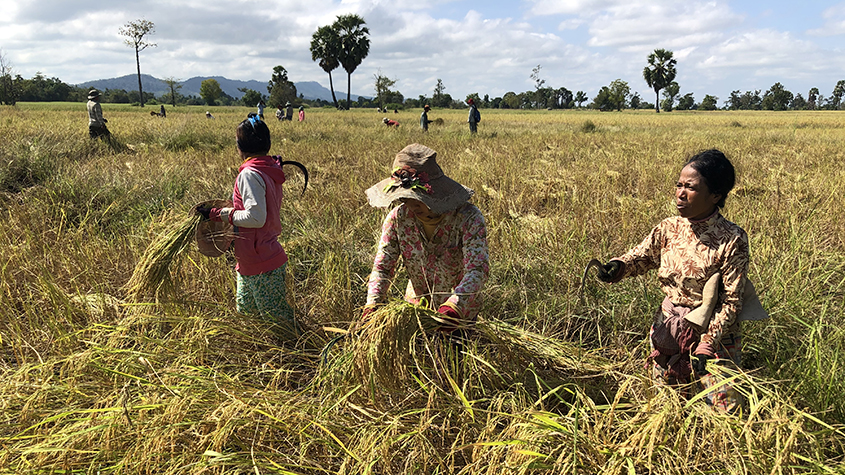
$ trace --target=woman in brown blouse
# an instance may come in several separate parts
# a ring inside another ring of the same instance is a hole
[[[613,259],[600,270],[599,279],[613,284],[626,277],[640,275],[657,268],[660,285],[666,296],[651,328],[650,335],[652,351],[648,358],[653,362],[653,375],[658,382],[675,385],[686,385],[694,379],[700,390],[709,389],[717,383],[706,367],[708,362],[740,364],[741,329],[737,318],[741,311],[749,261],[748,239],[744,230],[723,217],[720,212],[735,181],[735,172],[732,164],[721,151],[713,149],[698,153],[686,162],[676,183],[675,202],[679,216],[667,218],[657,225],[641,243],[623,255]],[[702,305],[705,284],[716,274],[715,282],[720,281],[716,306],[703,325],[699,327],[683,319],[688,313]],[[741,404],[741,396],[729,384],[710,390],[705,399],[709,405],[729,411],[737,410]]]

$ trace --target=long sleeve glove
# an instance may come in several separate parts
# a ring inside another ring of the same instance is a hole
[[[617,281],[623,268],[624,262],[617,260],[612,260],[598,268],[597,276],[600,281],[607,283],[612,283]]]
[[[697,376],[703,376],[709,374],[709,372],[706,367],[708,360],[715,357],[715,350],[709,343],[699,343],[695,349],[690,359],[691,365]]]
[[[458,311],[452,307],[447,305],[442,305],[438,308],[438,312],[443,316],[444,323],[436,330],[446,333],[450,333],[457,329],[462,319]]]

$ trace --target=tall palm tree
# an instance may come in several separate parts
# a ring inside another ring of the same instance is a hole
[[[676,61],[673,57],[673,52],[665,49],[656,49],[648,57],[648,66],[643,69],[643,76],[648,85],[655,91],[656,95],[655,107],[658,114],[660,112],[659,105],[659,91],[669,85],[675,79],[676,73],[675,67]]]
[[[370,45],[369,34],[369,29],[365,26],[365,21],[358,15],[350,14],[348,15],[340,15],[332,26],[338,36],[339,42],[338,60],[347,73],[347,109],[351,104],[351,75],[368,54]]]
[[[322,26],[313,34],[310,45],[310,49],[313,61],[319,60],[319,65],[324,71],[328,73],[330,82],[330,88],[335,108],[337,108],[338,104],[333,87],[333,82],[331,72],[340,66],[338,55],[340,41],[336,31],[330,26]]]

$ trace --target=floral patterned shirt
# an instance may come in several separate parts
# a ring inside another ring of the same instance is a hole
[[[658,269],[658,278],[663,291],[673,304],[693,308],[702,305],[702,291],[707,280],[715,273],[721,273],[722,285],[719,292],[719,300],[706,332],[701,335],[701,342],[716,346],[724,336],[741,334],[737,317],[741,309],[749,262],[749,252],[748,237],[743,229],[727,220],[717,211],[707,219],[696,222],[680,217],[667,218],[657,225],[640,244],[617,259],[625,263],[623,277],[639,275],[653,269]]]
[[[487,241],[485,221],[479,209],[468,203],[444,215],[430,239],[426,238],[422,224],[412,216],[404,204],[394,208],[386,217],[368,285],[367,305],[372,306],[386,301],[388,292],[400,255],[403,260],[409,279],[405,295],[407,301],[418,304],[424,297],[430,307],[436,310],[443,304],[454,308],[463,318],[471,320],[477,315],[480,305],[479,294],[489,274]]]

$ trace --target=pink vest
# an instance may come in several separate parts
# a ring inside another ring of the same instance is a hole
[[[262,274],[276,269],[285,264],[288,258],[278,239],[281,232],[280,209],[283,195],[282,186],[285,180],[285,175],[278,163],[273,157],[265,156],[263,157],[253,157],[240,166],[239,173],[246,168],[250,168],[259,173],[264,181],[266,189],[266,220],[264,226],[260,228],[250,228],[238,227],[238,232],[234,242],[234,253],[237,260],[236,271],[245,276]],[[233,192],[233,202],[235,210],[244,210],[243,201],[236,181]]]

